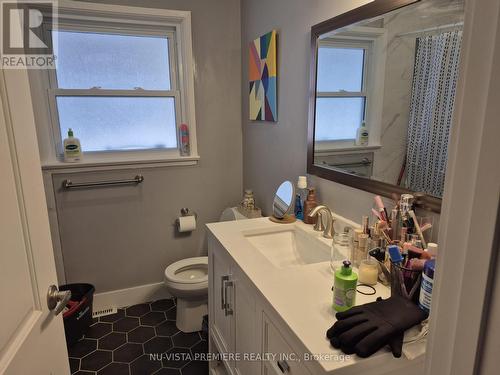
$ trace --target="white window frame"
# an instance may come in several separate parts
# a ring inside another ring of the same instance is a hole
[[[32,90],[37,98],[43,98],[35,106],[35,113],[38,120],[37,128],[43,169],[100,167],[125,164],[164,165],[196,164],[199,159],[197,150],[194,96],[194,63],[192,55],[191,26],[190,12],[76,2],[63,0],[58,3],[58,29],[62,30],[103,33],[115,33],[121,35],[161,35],[169,38],[169,51],[171,82],[171,90],[112,90],[96,88],[90,89],[70,89],[58,88],[55,70],[50,70],[31,72]],[[69,165],[61,161],[61,137],[55,96],[72,96],[175,97],[175,103],[177,138],[179,125],[184,122],[189,125],[190,145],[190,156],[180,156],[179,148],[136,150],[118,150],[86,152],[83,143],[84,156],[82,162]],[[46,38],[51,42],[50,30],[46,30]]]

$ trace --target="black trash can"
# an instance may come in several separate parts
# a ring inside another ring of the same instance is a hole
[[[72,345],[82,338],[89,328],[92,323],[92,319],[93,297],[95,289],[93,285],[82,283],[71,284],[63,285],[59,287],[60,291],[70,290],[72,295],[70,300],[66,306],[63,317],[66,339],[68,346]]]

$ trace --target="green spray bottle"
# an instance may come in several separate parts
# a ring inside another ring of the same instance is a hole
[[[355,305],[356,290],[358,275],[352,271],[351,261],[345,260],[343,262],[343,266],[336,270],[334,276],[333,299],[333,308],[337,311],[341,312],[349,309]]]

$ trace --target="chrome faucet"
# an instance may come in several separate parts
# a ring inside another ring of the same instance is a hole
[[[319,231],[323,231],[323,237],[331,239],[335,235],[334,224],[335,218],[334,220],[332,212],[326,205],[319,205],[310,212],[308,216],[312,218],[312,217],[317,216],[317,221],[314,227],[314,230]],[[322,219],[325,214],[327,221],[325,226]]]

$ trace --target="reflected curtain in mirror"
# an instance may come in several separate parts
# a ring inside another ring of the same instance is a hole
[[[443,194],[448,144],[453,112],[455,93],[457,84],[459,69],[460,48],[462,39],[462,30],[455,30],[435,35],[431,35],[417,38],[417,44],[407,141],[406,173],[407,185],[411,190],[423,192],[439,197]]]

